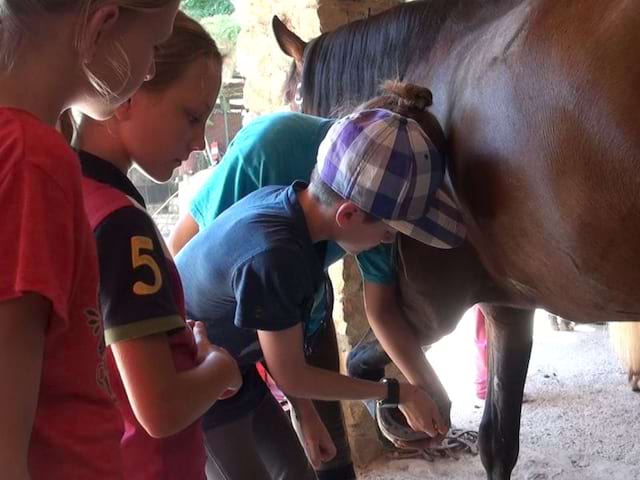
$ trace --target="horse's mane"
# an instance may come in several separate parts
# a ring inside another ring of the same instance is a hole
[[[486,13],[489,9],[495,15],[495,9],[486,7],[501,6],[521,0],[425,0],[403,4],[366,19],[356,21],[324,34],[309,42],[305,50],[304,65],[301,81],[301,92],[304,100],[303,111],[325,117],[337,116],[350,111],[359,103],[376,95],[383,80],[403,80],[411,63],[419,55],[421,61],[427,61],[436,40],[444,28],[451,29],[461,24],[470,29],[488,15],[479,16],[478,12]]]

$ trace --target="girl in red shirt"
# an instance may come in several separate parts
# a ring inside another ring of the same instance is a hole
[[[153,49],[170,36],[179,0],[3,0],[0,12],[0,203],[2,207],[0,237],[0,380],[3,384],[0,399],[0,471],[3,479],[122,479],[123,470],[118,443],[122,433],[122,422],[112,400],[113,396],[103,360],[104,340],[97,302],[98,273],[95,246],[83,206],[80,169],[76,156],[54,128],[61,111],[73,106],[93,118],[106,118],[154,72]]]
[[[156,74],[106,122],[82,119],[76,141],[83,170],[83,189],[88,216],[96,237],[100,267],[100,302],[103,312],[110,378],[126,426],[121,446],[127,480],[202,480],[205,476],[205,455],[200,418],[226,390],[240,388],[240,373],[234,360],[226,351],[209,344],[203,324],[197,323],[193,329],[186,325],[182,288],[176,267],[150,215],[146,212],[144,199],[126,176],[133,163],[158,183],[168,181],[175,169],[194,151],[204,149],[205,126],[215,104],[221,82],[222,59],[214,41],[196,21],[179,11],[171,38],[156,49]]]

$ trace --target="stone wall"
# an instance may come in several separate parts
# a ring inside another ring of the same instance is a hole
[[[330,31],[344,24],[378,13],[402,2],[400,0],[235,0],[236,14],[242,27],[238,40],[237,53],[237,68],[246,79],[244,98],[246,107],[254,114],[261,114],[287,108],[282,101],[282,87],[292,60],[281,52],[272,33],[271,26],[272,17],[276,15],[305,41],[312,39],[323,32]]]
[[[318,16],[320,20],[321,30],[323,32],[331,31],[340,26],[381,12],[391,7],[403,2],[399,0],[318,0]]]
[[[302,38],[306,40],[320,35],[320,25],[317,13],[318,0],[236,0],[236,14],[242,27],[237,44],[237,68],[246,79],[244,94],[245,107],[256,115],[286,108],[282,100],[283,84],[291,63],[290,58],[283,54],[279,48],[271,29],[272,16],[276,15]]]
[[[347,256],[344,260],[333,265],[329,272],[333,284],[335,297],[333,314],[343,369],[346,362],[346,357],[352,348],[366,331],[368,326],[363,303],[361,279],[358,267],[353,257]],[[343,406],[354,462],[357,466],[365,466],[381,455],[381,448],[373,420],[361,402],[354,402],[344,401]]]

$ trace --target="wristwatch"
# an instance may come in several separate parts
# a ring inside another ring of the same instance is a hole
[[[387,395],[385,399],[380,401],[379,404],[381,408],[393,408],[398,407],[400,399],[400,386],[398,380],[391,378],[384,378],[380,381],[387,386]]]

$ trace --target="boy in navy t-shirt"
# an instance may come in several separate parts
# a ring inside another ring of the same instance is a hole
[[[288,471],[288,478],[314,479],[287,420],[255,370],[255,362],[264,359],[272,376],[291,400],[296,415],[300,417],[301,436],[313,465],[329,460],[336,451],[310,400],[375,399],[400,408],[412,427],[435,437],[448,429],[431,397],[422,388],[388,379],[382,383],[352,378],[309,366],[305,361],[306,327],[317,291],[324,280],[321,250],[329,239],[353,255],[394,239],[397,230],[438,248],[450,248],[461,243],[465,232],[454,201],[443,189],[444,163],[418,123],[383,109],[355,113],[332,126],[321,146],[310,186],[299,181],[288,187],[266,187],[250,194],[223,213],[184,248],[176,260],[185,287],[188,316],[206,323],[210,340],[227,349],[238,361],[243,377],[243,387],[234,397],[217,403],[205,416],[206,441],[213,468],[229,479],[269,479]]]

